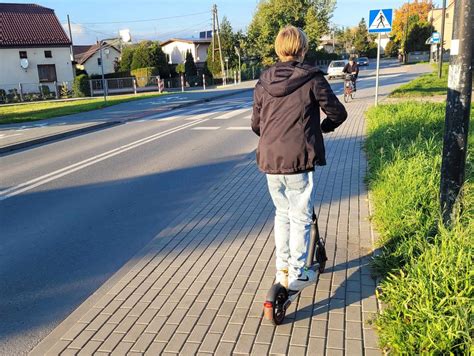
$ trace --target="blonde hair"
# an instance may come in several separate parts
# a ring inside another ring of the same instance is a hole
[[[308,47],[308,42],[306,34],[302,30],[291,25],[288,25],[280,30],[276,38],[275,43],[275,50],[278,56],[282,62],[294,60],[302,58],[306,54]]]

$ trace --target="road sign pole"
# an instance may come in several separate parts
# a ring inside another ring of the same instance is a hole
[[[379,77],[380,57],[380,48],[381,34],[379,31],[378,35],[377,52],[376,72],[376,76],[375,95],[375,106],[379,105],[378,104],[378,95],[379,81]]]
[[[376,78],[375,89],[375,106],[379,105],[378,104],[378,96],[379,80],[380,58],[381,36],[381,32],[390,32],[392,28],[393,10],[391,9],[373,9],[369,11],[369,24],[368,33],[378,33],[377,48]]]

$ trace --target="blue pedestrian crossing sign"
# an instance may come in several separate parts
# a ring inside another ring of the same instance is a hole
[[[375,10],[370,10],[369,15],[369,24],[368,31],[371,33],[390,32],[392,29],[393,9],[373,9]]]

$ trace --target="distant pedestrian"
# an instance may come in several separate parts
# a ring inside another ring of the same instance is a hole
[[[305,269],[315,195],[315,166],[326,164],[325,151],[322,133],[332,132],[347,118],[346,110],[336,97],[321,71],[313,66],[302,63],[308,48],[308,41],[304,32],[293,26],[287,26],[278,33],[275,43],[275,49],[280,61],[262,73],[255,87],[253,113],[251,126],[254,132],[260,137],[257,150],[257,165],[266,174],[269,191],[276,209],[274,232],[276,251],[276,282],[294,291],[299,291],[316,280],[315,271]],[[327,117],[320,123],[320,107]]]

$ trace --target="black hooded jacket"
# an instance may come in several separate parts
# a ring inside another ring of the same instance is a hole
[[[260,137],[257,150],[257,164],[262,171],[269,174],[291,174],[312,171],[316,165],[326,165],[324,142],[322,133],[332,131],[346,119],[347,113],[344,107],[337,98],[320,70],[312,66],[295,61],[291,62],[280,62],[263,72],[255,87],[252,121],[252,130]],[[320,124],[320,107],[327,117]]]

